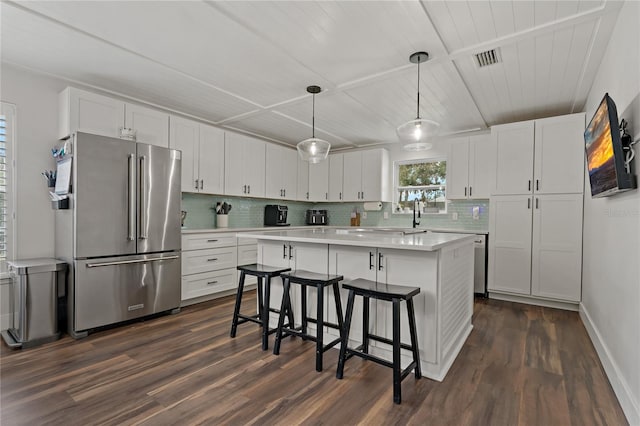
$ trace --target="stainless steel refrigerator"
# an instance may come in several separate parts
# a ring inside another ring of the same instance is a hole
[[[69,210],[56,210],[56,256],[71,264],[67,292],[68,332],[75,338],[85,337],[91,329],[179,308],[181,293],[181,265],[180,202],[181,152],[151,145],[79,132],[72,136],[71,151],[72,158],[69,200]]]

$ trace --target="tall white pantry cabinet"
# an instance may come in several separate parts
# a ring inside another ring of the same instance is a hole
[[[496,170],[490,196],[488,289],[490,293],[496,293],[573,303],[580,302],[581,296],[582,233],[584,180],[584,143],[585,113],[575,114],[496,126],[491,129],[492,145],[496,161]]]

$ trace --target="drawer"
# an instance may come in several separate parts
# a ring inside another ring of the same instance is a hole
[[[182,288],[181,299],[184,300],[205,296],[225,291],[232,290],[237,288],[236,277],[236,270],[233,268],[212,272],[182,276]]]
[[[238,251],[238,255],[237,259],[238,265],[245,265],[257,263],[257,245],[249,245],[245,246],[238,246],[237,251]]]
[[[242,238],[238,237],[237,240],[237,244],[238,246],[253,245],[257,245],[257,239],[253,238]],[[240,235],[242,234],[237,234]]]
[[[184,251],[215,248],[222,247],[228,247],[237,245],[236,233],[204,233],[202,234],[191,234],[182,236],[182,250]]]
[[[188,251],[182,253],[182,275],[188,275],[197,273],[201,273],[237,267],[237,250],[235,246],[230,247],[202,250]]]

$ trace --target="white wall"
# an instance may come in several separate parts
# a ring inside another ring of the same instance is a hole
[[[8,65],[2,64],[0,87],[0,100],[16,104],[17,128],[15,143],[17,199],[16,208],[16,243],[15,258],[54,257],[54,214],[50,205],[47,186],[41,172],[45,170],[54,169],[55,163],[51,156],[50,150],[57,142],[58,110],[58,94],[68,83]]]
[[[583,291],[581,309],[582,316],[616,393],[631,424],[640,424],[640,190],[621,194],[609,198],[591,199],[588,178],[585,187],[584,224]],[[634,139],[640,138],[640,33],[638,25],[640,21],[640,2],[627,0],[620,13],[616,27],[585,105],[588,120],[590,120],[605,92],[609,93],[617,105],[618,114],[633,124]],[[636,176],[640,168],[640,162],[636,156],[635,164]],[[640,152],[640,146],[636,144],[636,150]]]

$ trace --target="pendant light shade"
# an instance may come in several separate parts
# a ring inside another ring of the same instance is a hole
[[[320,93],[322,89],[318,86],[307,86],[307,92],[312,94],[313,103],[312,116],[312,137],[304,140],[297,144],[297,150],[301,159],[310,163],[315,164],[320,162],[326,159],[328,155],[331,146],[329,142],[315,137],[315,94]]]
[[[400,125],[396,130],[400,140],[405,143],[404,150],[413,151],[427,150],[431,148],[432,144],[426,141],[437,134],[439,129],[439,124],[434,121],[426,119],[420,117],[420,63],[425,62],[429,57],[428,52],[415,52],[410,57],[410,62],[418,64],[417,100],[417,109],[416,118]]]

